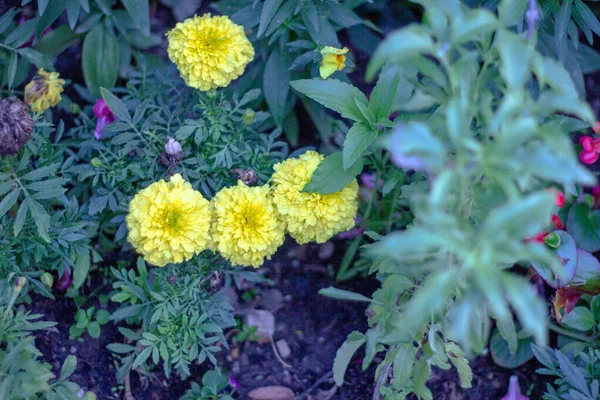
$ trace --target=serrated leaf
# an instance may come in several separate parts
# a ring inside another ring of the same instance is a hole
[[[10,46],[14,48],[18,48],[28,41],[34,33],[36,26],[38,22],[38,18],[34,18],[27,21],[20,25],[9,34],[4,41],[4,45]]]
[[[50,238],[48,234],[48,231],[50,223],[50,217],[44,208],[36,201],[32,200],[30,203],[30,207],[31,214],[37,226],[39,235],[48,242],[50,242]]]
[[[343,157],[342,152],[336,152],[325,158],[319,165],[313,174],[310,182],[303,188],[303,192],[318,193],[325,194],[334,193],[342,190],[355,179],[355,177],[363,170],[363,163],[362,158],[357,160],[348,170],[343,170]]]
[[[459,346],[452,342],[447,342],[445,345],[445,349],[448,356],[452,364],[454,365],[458,372],[460,381],[460,386],[463,388],[471,388],[471,383],[473,374],[468,362]]]
[[[21,192],[21,189],[17,188],[4,197],[0,203],[0,217],[3,217],[8,211],[16,202]]]
[[[396,94],[400,78],[400,74],[397,68],[392,67],[386,69],[382,72],[378,81],[370,96],[368,107],[375,116],[375,121],[388,120],[391,114],[392,107]]]
[[[346,340],[338,350],[333,363],[334,380],[337,386],[343,386],[344,378],[349,363],[357,349],[365,343],[365,339],[364,335],[357,331],[353,331],[348,336]]]
[[[394,378],[393,387],[398,390],[402,389],[409,380],[412,375],[414,364],[416,360],[416,348],[411,344],[399,344],[394,360],[393,369],[393,374]]]
[[[17,52],[12,52],[8,66],[7,73],[7,84],[9,89],[12,88],[16,75],[18,62],[18,56]]]
[[[59,380],[61,381],[65,380],[71,376],[74,372],[77,366],[77,360],[75,356],[73,355],[69,355],[65,360],[61,369],[61,372]]]
[[[123,121],[131,124],[132,120],[126,105],[116,96],[111,92],[105,88],[101,88],[100,91],[103,98],[110,109],[119,119]]]
[[[18,236],[24,224],[29,208],[29,199],[26,199],[20,206],[15,218],[13,230],[15,236]]]
[[[363,154],[367,148],[371,145],[377,136],[379,130],[364,123],[356,122],[350,129],[347,134],[343,147],[343,166],[344,170],[348,170]]]
[[[347,118],[357,121],[363,121],[366,119],[356,105],[356,100],[364,105],[368,104],[366,97],[359,89],[351,85],[336,79],[330,79],[324,80],[316,78],[314,79],[308,79],[292,81],[290,84],[294,89],[315,101]]]

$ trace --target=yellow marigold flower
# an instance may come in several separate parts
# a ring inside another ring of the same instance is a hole
[[[53,107],[61,100],[61,94],[63,91],[64,80],[59,78],[59,73],[55,72],[48,72],[41,68],[39,68],[36,76],[25,86],[25,102],[28,103],[32,110],[36,112],[45,112],[48,108]]]
[[[212,235],[219,252],[234,265],[258,267],[263,264],[265,258],[270,259],[284,240],[285,233],[284,228],[272,203],[269,186],[251,187],[246,186],[242,181],[238,181],[237,187],[225,188],[218,192],[212,200],[213,214]]]
[[[226,87],[233,80],[243,74],[246,65],[254,59],[254,49],[244,32],[243,27],[234,23],[226,16],[218,16],[212,17],[209,13],[201,17],[196,16],[176,25],[167,35],[169,43],[168,50],[169,58],[177,65],[182,77],[188,86],[206,91],[220,87]]]
[[[347,47],[339,49],[333,47],[327,46],[320,51],[323,57],[321,62],[320,69],[319,68],[321,78],[325,79],[335,72],[336,70],[339,71],[344,70],[346,58],[345,54],[349,51]]]
[[[138,193],[129,204],[129,213],[126,220],[129,229],[128,240],[144,258],[148,263],[161,267],[169,263],[177,263],[188,260],[208,247],[210,236],[209,232],[211,219],[210,204],[206,199],[178,174],[171,176],[169,183],[161,180],[150,185]]]
[[[271,179],[273,186],[273,200],[278,211],[286,223],[288,232],[298,243],[302,244],[314,241],[322,243],[339,233],[351,229],[355,224],[354,220],[358,207],[358,185],[356,178],[342,190],[331,194],[306,193],[301,191],[310,181],[313,174],[324,157],[315,151],[308,151],[299,157],[286,160],[273,166],[275,171]]]

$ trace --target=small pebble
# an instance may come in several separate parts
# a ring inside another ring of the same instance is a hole
[[[327,260],[333,256],[335,250],[335,246],[333,242],[325,242],[319,246],[319,250],[318,257],[323,260]]]
[[[279,353],[281,357],[285,359],[291,355],[291,350],[286,340],[285,339],[281,339],[276,342],[276,345]]]

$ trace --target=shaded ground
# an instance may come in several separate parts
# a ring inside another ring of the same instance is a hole
[[[270,344],[251,343],[232,345],[230,351],[221,351],[220,360],[222,367],[239,383],[241,399],[253,388],[271,385],[285,386],[307,399],[367,400],[372,396],[375,365],[363,372],[360,367],[362,354],[358,354],[351,364],[346,377],[346,382],[331,398],[324,395],[334,387],[330,372],[336,351],[349,333],[354,330],[366,331],[365,304],[332,300],[319,295],[317,291],[331,285],[369,295],[377,288],[373,279],[336,284],[330,273],[343,254],[343,242],[337,242],[334,253],[328,258],[322,257],[329,249],[317,246],[286,245],[264,268],[266,277],[273,280],[275,285],[271,287],[263,286],[253,288],[260,295],[254,301],[254,306],[272,311],[276,319],[274,341],[284,339],[290,347],[291,355],[283,360],[293,368],[286,370],[275,356]],[[56,302],[39,297],[35,298],[32,312],[45,314],[45,319],[59,322],[56,329],[37,334],[37,345],[57,372],[62,362],[71,353],[78,358],[78,367],[72,379],[85,389],[94,391],[100,399],[123,399],[123,387],[118,385],[115,377],[116,361],[105,347],[109,343],[123,340],[113,323],[103,327],[100,339],[95,341],[86,334],[79,340],[69,340],[68,332],[76,310],[71,300],[59,295]],[[495,365],[488,356],[473,361],[472,366],[474,371],[473,388],[469,390],[461,389],[454,369],[447,371],[435,371],[428,385],[434,393],[434,398],[443,400],[478,399],[499,399],[505,394],[509,378],[513,373],[519,376],[523,392],[527,393],[529,386],[535,388],[529,394],[532,399],[539,399],[546,382],[534,372],[538,365],[533,361],[516,370],[505,370]],[[142,377],[135,372],[131,374],[132,393],[136,399],[177,399],[189,388],[190,382],[184,382],[176,377],[167,380],[159,368],[149,377]],[[195,366],[191,380],[200,381],[205,367]]]

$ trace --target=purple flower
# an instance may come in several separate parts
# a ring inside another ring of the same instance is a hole
[[[500,400],[530,400],[529,397],[522,395],[518,381],[518,377],[514,375],[510,377],[508,393]]]
[[[336,236],[340,239],[353,239],[363,234],[366,229],[365,227],[356,227],[344,232],[342,232]],[[355,219],[355,223],[358,224],[361,222],[362,218],[358,215]]]
[[[63,274],[58,280],[56,283],[55,287],[61,291],[65,291],[71,286],[72,282],[72,276],[69,269],[67,268],[66,268]]]
[[[94,106],[93,109],[94,114],[97,118],[96,129],[95,127],[94,135],[97,140],[102,140],[102,132],[105,126],[109,125],[115,121],[115,116],[110,110],[106,103],[103,99],[99,99]]]
[[[228,375],[229,379],[229,385],[233,388],[237,390],[239,389],[239,385],[238,383],[232,376]]]
[[[359,174],[359,179],[362,185],[367,188],[370,189],[374,189],[376,181],[376,174],[372,173],[364,173],[360,175]]]

